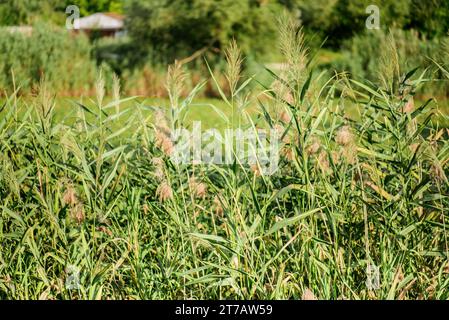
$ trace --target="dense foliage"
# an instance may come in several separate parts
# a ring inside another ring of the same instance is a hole
[[[441,79],[443,75],[434,62],[437,61],[448,61],[448,57],[446,53],[446,38],[442,39],[428,39],[420,37],[419,33],[415,30],[404,31],[399,29],[393,29],[388,32],[379,31],[375,32],[366,32],[356,36],[343,44],[339,57],[335,59],[329,64],[322,65],[325,68],[331,68],[341,72],[349,72],[352,77],[366,80],[374,82],[379,79],[379,65],[382,58],[382,53],[387,47],[389,38],[393,36],[399,55],[403,58],[398,61],[401,69],[412,69],[419,66],[428,68],[435,72],[435,78]],[[446,83],[440,81],[429,84],[425,88],[423,93],[428,96],[432,94],[445,97],[448,93],[448,87]]]
[[[97,67],[95,63],[90,57],[91,46],[85,36],[73,37],[69,36],[66,30],[52,27],[47,25],[35,24],[33,34],[29,35],[4,30],[0,30],[0,88],[12,89],[15,85],[21,88],[21,91],[28,92],[35,87],[45,78],[52,87],[60,93],[66,92],[79,93],[93,86]]]
[[[352,76],[371,80],[376,78],[374,69],[380,53],[378,49],[391,28],[400,43],[399,47],[407,58],[401,62],[404,66],[429,65],[434,57],[439,56],[449,28],[449,2],[444,0],[325,0],[189,0],[162,1],[130,0],[52,0],[47,1],[27,0],[0,0],[0,26],[29,25],[43,22],[65,27],[65,7],[70,4],[78,5],[82,16],[98,12],[114,12],[126,14],[127,38],[92,40],[90,44],[83,40],[74,40],[73,46],[77,61],[85,60],[91,71],[92,60],[98,65],[105,65],[123,78],[125,88],[138,84],[139,92],[149,95],[163,91],[163,86],[159,86],[164,75],[160,71],[166,63],[171,63],[176,59],[185,62],[198,77],[205,77],[208,72],[203,63],[203,56],[218,70],[223,68],[223,47],[232,39],[237,39],[246,56],[245,67],[248,73],[258,73],[261,69],[259,64],[284,62],[275,44],[277,19],[284,10],[302,23],[308,44],[314,53],[322,45],[335,53],[331,61],[325,61],[323,67],[341,71],[349,71]],[[21,68],[10,53],[2,52],[6,60],[2,62],[3,74],[0,89],[11,89],[10,67],[14,66],[16,76],[26,89],[37,85],[41,77],[38,72]],[[85,84],[89,86],[89,71],[69,74],[70,80],[64,79],[65,75],[58,71],[46,70],[45,58],[35,59],[30,69],[38,69],[52,77],[57,75],[63,78],[58,87],[67,92],[82,91]],[[18,50],[20,46],[25,50],[17,54],[27,61],[34,59],[31,55],[37,52],[24,49],[41,40],[40,35],[33,35],[28,41],[18,35],[10,36],[0,30],[3,36],[1,40],[5,49]],[[73,52],[62,53],[62,50],[72,50],[71,38],[58,31],[56,36],[64,45],[54,50],[61,54],[50,54],[55,65],[64,65]],[[379,5],[381,30],[365,30],[365,23],[367,16],[366,7],[373,4]],[[448,94],[445,85],[434,82],[429,90],[440,96]],[[41,39],[46,46],[54,40]],[[52,48],[42,48],[43,56]],[[18,44],[6,44],[9,40],[13,43],[18,37]],[[79,51],[76,45],[81,42]]]

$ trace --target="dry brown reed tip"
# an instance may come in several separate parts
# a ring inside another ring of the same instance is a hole
[[[318,300],[317,298],[310,289],[306,288],[303,293],[302,296],[302,300]]]
[[[195,196],[195,197],[204,199],[207,193],[207,185],[201,182],[198,182],[195,177],[191,177],[189,181],[189,187]]]
[[[156,191],[156,195],[158,196],[160,202],[164,202],[173,199],[173,191],[171,187],[168,183],[169,182],[163,181],[159,186]]]
[[[342,146],[346,146],[352,143],[353,141],[353,136],[351,132],[351,130],[349,126],[346,125],[342,127],[337,131],[335,139],[336,143]]]
[[[144,204],[142,207],[142,209],[145,215],[147,215],[149,212],[149,208],[148,204]]]
[[[114,234],[108,229],[108,228],[104,226],[101,226],[97,228],[97,231],[104,233],[110,237]]]
[[[317,153],[319,150],[321,146],[320,142],[317,137],[313,137],[308,145],[306,149],[306,151],[309,156]]]
[[[285,157],[288,161],[292,161],[294,157],[294,154],[293,149],[290,145],[286,145],[282,147],[281,151],[281,155]]]
[[[165,178],[165,174],[163,169],[163,165],[164,163],[162,158],[156,157],[152,159],[152,162],[155,167],[155,169],[154,174],[157,180],[160,181],[164,179]]]
[[[324,173],[328,174],[332,173],[332,171],[330,167],[328,156],[327,152],[324,150],[322,150],[319,154],[317,158],[317,162],[319,167],[322,171]]]
[[[76,221],[79,225],[80,224],[85,220],[85,216],[83,206],[84,205],[80,202],[79,201],[76,205],[71,208],[70,212],[72,219]]]
[[[167,156],[169,156],[173,153],[174,147],[173,141],[171,140],[169,132],[168,132],[162,128],[156,128],[156,130],[155,135],[156,133],[155,140],[156,146],[162,150]]]
[[[291,118],[290,114],[286,111],[285,110],[281,112],[280,116],[280,120],[284,123],[290,123],[291,119]]]
[[[77,204],[78,202],[78,201],[75,189],[74,190],[73,186],[69,185],[70,186],[67,186],[65,191],[63,195],[63,202],[67,205],[72,206]]]
[[[432,164],[430,168],[430,175],[434,182],[438,183],[439,184],[443,182],[447,182],[448,181],[442,166],[439,162],[440,161],[435,160]]]
[[[443,271],[443,273],[448,274],[449,274],[449,260],[447,263],[446,261]]]
[[[224,212],[221,201],[220,202],[220,198],[217,194],[214,198],[213,203],[214,203],[215,211],[216,214],[221,217],[223,216],[223,212]]]
[[[256,164],[252,164],[250,167],[251,171],[253,172],[254,176],[258,177],[261,176],[261,171],[259,166],[256,162]]]
[[[413,97],[411,97],[404,106],[402,110],[403,113],[410,113],[414,111],[414,101]]]

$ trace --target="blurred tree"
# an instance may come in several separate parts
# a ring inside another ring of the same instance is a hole
[[[123,5],[126,0],[64,0],[66,6],[71,5],[76,5],[80,8],[80,12],[81,16],[86,16],[98,12],[108,12],[123,13]]]
[[[281,1],[259,0],[162,0],[154,1],[132,0],[126,8],[128,32],[135,46],[134,52],[142,55],[146,52],[152,54],[152,58],[161,62],[169,62],[176,58],[182,58],[203,50],[219,50],[228,44],[231,38],[236,38],[243,51],[258,56],[266,54],[273,49],[273,43],[276,33],[276,16],[285,6]]]
[[[428,0],[424,1],[420,0],[412,0],[411,9],[411,19],[409,27],[419,30],[423,33],[430,37],[438,36],[439,37],[446,35],[449,30],[449,0]]]
[[[65,0],[49,0],[45,1],[33,0],[0,0],[0,25],[16,25],[31,24],[37,20],[45,20],[54,22],[58,22],[62,21],[64,11],[59,10]]]
[[[380,12],[380,27],[385,30],[393,27],[401,29],[405,27],[410,21],[410,10],[411,0],[338,0],[334,5],[329,18],[330,22],[326,24],[327,28],[323,30],[329,37],[329,44],[334,47],[339,47],[342,41],[362,32],[366,29],[365,22],[369,15],[365,9],[370,5],[378,5]]]

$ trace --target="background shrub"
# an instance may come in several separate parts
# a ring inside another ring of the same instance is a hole
[[[58,92],[72,93],[85,92],[91,88],[95,79],[97,66],[91,58],[91,46],[87,38],[82,35],[72,36],[65,30],[43,24],[36,24],[31,35],[25,35],[18,32],[11,32],[4,28],[0,32],[0,86],[1,90],[12,89],[14,81],[24,91],[32,90],[43,78]]]

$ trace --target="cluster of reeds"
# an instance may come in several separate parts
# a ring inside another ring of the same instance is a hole
[[[104,83],[99,79],[97,87],[97,101],[74,103],[74,110],[57,121],[55,107],[49,94],[28,103],[13,93],[0,106],[0,193],[1,205],[0,228],[0,298],[83,299],[191,299],[210,298],[378,299],[449,298],[448,229],[448,130],[432,120],[437,106],[432,100],[420,105],[412,100],[415,91],[427,82],[427,72],[417,69],[404,73],[400,70],[383,74],[383,85],[375,86],[338,75],[331,77],[313,71],[299,26],[283,21],[281,46],[286,57],[287,70],[281,74],[272,73],[274,85],[248,95],[248,84],[253,80],[243,78],[240,72],[241,54],[233,42],[228,51],[227,91],[211,76],[226,107],[232,110],[233,120],[225,117],[228,127],[243,125],[280,131],[280,168],[272,175],[265,175],[257,165],[249,166],[236,162],[232,165],[178,164],[169,157],[174,146],[169,134],[176,128],[186,126],[185,115],[204,83],[200,83],[187,97],[182,98],[184,73],[179,63],[171,67],[166,85],[170,99],[168,108],[147,114],[148,107],[136,101],[132,107],[123,107],[130,98],[120,99],[120,85],[116,79],[113,100],[107,104],[104,98]],[[79,268],[79,289],[68,289],[65,285],[68,265]],[[373,265],[379,268],[378,288],[366,286]],[[360,120],[349,118],[345,112],[348,105],[357,107]],[[396,62],[394,55],[382,57],[383,66]],[[250,107],[256,105],[260,110],[257,114],[251,113]]]

